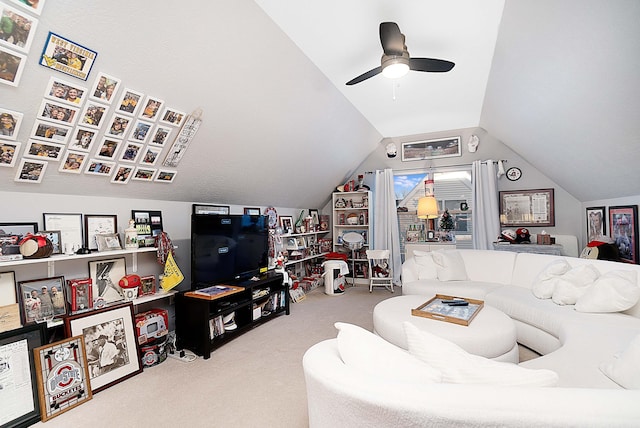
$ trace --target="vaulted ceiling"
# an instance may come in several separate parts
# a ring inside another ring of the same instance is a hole
[[[386,138],[481,126],[581,201],[640,195],[640,144],[640,3],[636,0],[483,0],[426,1],[416,0],[339,0],[283,2],[275,0],[202,1],[185,4],[167,0],[78,2],[71,0],[50,0],[45,6],[19,87],[0,85],[0,107],[25,113],[19,137],[24,149],[51,75],[90,87],[98,71],[123,79],[121,85],[164,100],[171,107],[186,112],[203,110],[203,123],[178,166],[174,184],[131,182],[121,186],[104,178],[58,172],[58,164],[52,161],[41,184],[14,183],[15,168],[0,168],[2,190],[39,193],[88,194],[199,202],[292,207],[316,207]],[[344,83],[379,64],[381,49],[377,25],[385,20],[399,23],[411,56],[449,59],[457,64],[450,73],[411,73],[396,82],[379,75],[352,87]],[[92,72],[86,83],[38,65],[39,56],[49,30],[99,52]]]

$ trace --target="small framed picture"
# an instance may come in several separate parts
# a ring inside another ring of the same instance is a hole
[[[65,148],[64,144],[60,144],[49,142],[34,140],[29,139],[27,143],[23,156],[33,158],[37,158],[43,160],[59,161],[62,156]]]
[[[16,87],[19,85],[19,82],[27,60],[26,56],[0,46],[0,64],[7,64],[7,66],[2,68],[6,69],[0,74],[0,83]]]
[[[93,144],[97,137],[98,132],[97,130],[83,127],[77,127],[74,134],[72,139],[68,146],[69,149],[81,151],[85,152],[89,152]]]
[[[16,291],[15,272],[11,271],[6,272],[0,272],[0,306],[4,306],[18,303],[19,301],[18,295]]]
[[[18,243],[28,234],[35,234],[38,230],[38,224],[34,222],[14,222],[8,223],[2,222],[0,225],[0,234],[4,237],[0,242],[0,252],[4,255],[19,255],[20,253]]]
[[[94,307],[98,308],[112,302],[123,300],[123,295],[121,289],[118,284],[119,280],[126,275],[126,270],[125,257],[117,258],[102,260],[95,260],[89,261],[89,276],[92,282]]]
[[[164,146],[168,140],[173,128],[167,126],[157,125],[155,129],[149,142],[149,144],[160,146]]]
[[[150,130],[153,125],[152,123],[143,121],[141,120],[137,120],[134,126],[130,135],[129,136],[129,140],[140,142],[145,142],[148,138],[150,134]]]
[[[24,9],[36,14],[36,15],[40,15],[45,4],[45,0],[32,1],[20,0],[9,0],[14,4],[18,5]]]
[[[0,45],[8,47],[23,53],[28,54],[38,25],[38,20],[27,13],[21,11],[0,3],[0,18],[2,21],[2,35],[0,38]],[[9,28],[11,30],[8,34]]]
[[[165,108],[160,119],[161,123],[169,124],[175,126],[181,126],[186,116],[186,113],[173,109]]]
[[[85,163],[88,157],[88,153],[81,152],[79,151],[67,150],[58,170],[61,172],[79,174],[82,172],[84,163]]]
[[[150,211],[132,210],[131,216],[134,220],[136,229],[138,233],[138,241],[141,246],[146,243],[144,238],[154,237],[160,234],[163,230],[162,214],[161,211]]]
[[[138,297],[149,295],[155,295],[157,288],[156,283],[156,279],[155,275],[151,275],[147,276],[141,276],[141,284],[138,290]]]
[[[97,247],[98,252],[110,251],[117,250],[122,250],[119,234],[115,233],[110,233],[108,234],[96,234],[95,236]]]
[[[97,76],[90,92],[90,98],[104,103],[111,104],[113,101],[120,84],[121,84],[121,80],[117,78],[101,72]]]
[[[111,183],[123,184],[127,184],[131,178],[132,173],[135,167],[126,165],[118,165],[118,166],[111,180]]]
[[[132,178],[133,180],[146,181],[153,181],[153,178],[157,170],[155,169],[147,168],[138,166],[136,169]]]
[[[139,106],[142,102],[143,95],[142,93],[129,88],[125,88],[116,106],[116,110],[117,112],[129,115],[135,115]]]
[[[140,117],[145,120],[155,121],[160,112],[161,109],[164,103],[165,102],[155,97],[147,96],[143,105],[142,109],[140,113]]]
[[[244,214],[247,215],[260,215],[260,208],[249,208],[245,207],[244,210]]]
[[[82,214],[70,213],[43,213],[43,224],[45,230],[60,230],[62,242],[65,247],[74,248],[81,248],[83,243],[82,234],[83,229],[82,218]]]
[[[283,233],[292,233],[293,231],[293,217],[291,216],[280,216],[279,219],[280,225],[283,230]]]
[[[609,220],[610,236],[618,248],[620,260],[624,262],[636,264],[639,264],[638,249],[638,209],[637,205],[630,205],[626,206],[609,206]]]
[[[18,282],[18,288],[23,314],[23,319],[25,324],[50,321],[55,318],[61,318],[67,314],[66,308],[65,285],[64,276],[57,276],[55,277],[36,279]]]
[[[143,144],[128,141],[124,143],[122,152],[119,160],[123,162],[129,162],[136,163],[141,153],[143,146]]]
[[[77,106],[82,105],[87,96],[87,88],[63,80],[56,77],[51,77],[44,94],[45,98],[49,98],[55,100],[72,105]]]
[[[115,167],[116,163],[108,161],[95,159],[91,159],[87,162],[87,166],[85,169],[85,174],[95,175],[102,176],[110,176],[113,171]]]
[[[15,179],[15,181],[19,182],[32,183],[41,183],[45,173],[48,163],[48,162],[40,160],[23,158],[20,162]]]
[[[85,345],[82,334],[67,339],[35,348],[34,352],[40,408],[42,421],[45,422],[91,399],[92,395],[87,362]]]
[[[79,109],[56,101],[44,99],[41,104],[38,115],[38,118],[53,122],[57,124],[68,125],[73,125],[78,115]]]
[[[61,231],[50,231],[44,230],[37,233],[39,235],[45,236],[52,244],[52,255],[61,254],[63,253],[63,245],[61,237]]]
[[[30,138],[64,144],[68,142],[72,134],[72,127],[52,123],[47,121],[36,119],[32,130]]]
[[[312,223],[315,225],[319,225],[320,223],[319,217],[319,213],[317,209],[309,209],[309,214],[312,218]]]
[[[174,181],[176,174],[177,176],[177,171],[169,170],[159,170],[159,171],[154,181],[159,182],[170,183]]]
[[[2,108],[0,108],[0,138],[7,140],[16,140],[17,136],[23,120],[23,114],[18,112],[13,111]]]
[[[96,152],[95,156],[100,159],[110,160],[114,160],[120,144],[122,143],[122,140],[112,139],[113,138],[104,137],[102,141]]]
[[[20,150],[21,144],[20,142],[6,142],[0,140],[0,166],[7,167],[12,167],[14,166]]]
[[[586,208],[587,239],[587,243],[603,238],[607,234],[606,220],[607,222],[606,209],[605,205],[600,207],[592,207]]]
[[[45,67],[64,73],[86,81],[97,55],[96,52],[54,33],[49,32],[40,59],[40,64]]]
[[[140,159],[140,164],[144,165],[149,166],[155,165],[157,161],[162,150],[162,148],[150,146],[143,149],[142,156]]]
[[[108,107],[102,104],[93,101],[89,101],[85,106],[80,117],[80,124],[90,127],[98,129],[101,125],[106,116],[107,111]]]
[[[125,135],[130,122],[132,118],[117,114],[114,114],[111,119],[110,123],[105,131],[105,135],[110,136],[116,138],[124,138],[124,134]]]
[[[84,214],[84,224],[85,248],[92,250],[98,249],[96,238],[96,235],[101,234],[113,234],[117,233],[117,215],[102,215]]]

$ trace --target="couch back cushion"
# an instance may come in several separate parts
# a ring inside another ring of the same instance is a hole
[[[467,275],[471,281],[486,282],[490,282],[505,285],[512,284],[512,279],[513,267],[515,262],[517,253],[504,251],[482,250],[469,250],[461,249],[457,250],[463,259]]]

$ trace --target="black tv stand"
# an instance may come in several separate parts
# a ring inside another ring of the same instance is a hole
[[[175,302],[177,347],[181,349],[188,349],[208,360],[212,351],[248,331],[281,314],[290,315],[288,286],[283,283],[283,274],[270,271],[260,276],[257,281],[250,278],[228,284],[245,288],[243,291],[211,300],[187,296],[184,291],[176,295]],[[223,320],[231,317],[233,313],[233,323],[225,326]]]

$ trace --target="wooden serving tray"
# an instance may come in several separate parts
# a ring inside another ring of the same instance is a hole
[[[416,308],[411,310],[412,315],[448,322],[465,326],[468,326],[481,310],[485,301],[467,298],[437,294],[433,298]],[[452,300],[454,299],[462,299],[468,302],[469,306],[452,306],[442,303],[442,300]]]

